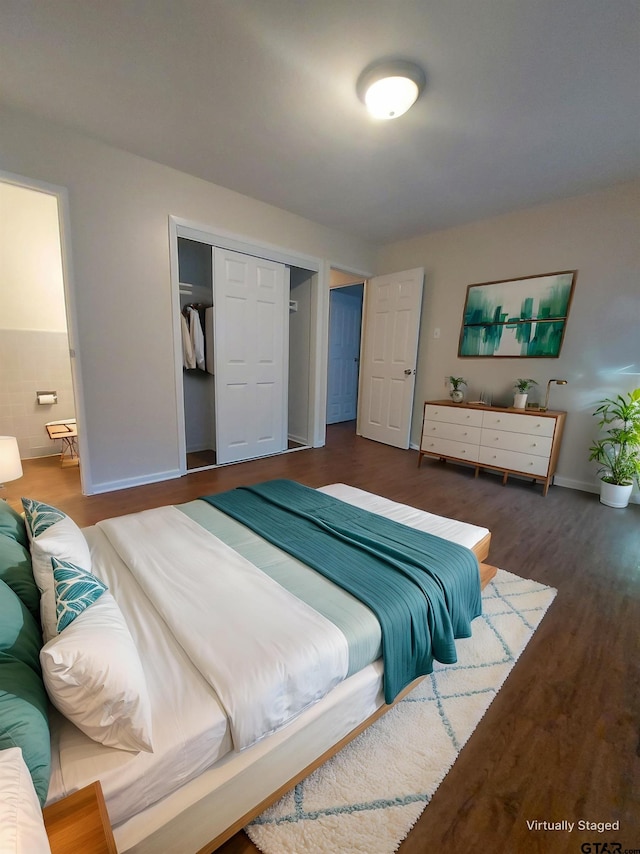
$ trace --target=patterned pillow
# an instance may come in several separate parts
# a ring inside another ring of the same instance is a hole
[[[106,585],[92,574],[69,562],[53,557],[51,560],[53,571],[57,624],[58,633],[62,632],[75,618],[98,599],[107,589]]]
[[[40,602],[41,621],[44,640],[48,641],[57,634],[57,614],[52,563],[52,557],[68,562],[82,568],[87,572],[91,572],[91,558],[88,545],[80,529],[71,518],[58,509],[39,501],[23,498],[22,501],[30,544],[33,574],[41,595]]]

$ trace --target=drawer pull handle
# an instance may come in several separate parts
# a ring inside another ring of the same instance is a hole
[[[501,419],[496,419],[496,423],[501,423]]]
[[[537,447],[537,443],[532,443],[532,447]]]

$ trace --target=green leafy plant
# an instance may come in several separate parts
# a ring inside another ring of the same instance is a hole
[[[467,384],[463,377],[457,377],[451,376],[448,378],[453,390],[458,390],[461,385],[467,386]]]
[[[519,393],[524,394],[533,386],[538,384],[534,379],[524,379],[520,378],[516,380],[514,385],[518,390]]]
[[[614,398],[603,399],[593,414],[599,418],[599,425],[601,429],[607,428],[605,435],[595,441],[590,448],[590,461],[596,461],[599,465],[598,473],[605,482],[617,485],[630,485],[635,481],[640,487],[640,387],[623,396],[619,394]]]

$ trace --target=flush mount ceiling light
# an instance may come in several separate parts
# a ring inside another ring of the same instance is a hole
[[[426,78],[423,70],[414,63],[404,60],[389,60],[373,63],[364,70],[357,81],[356,88],[358,96],[373,117],[386,120],[396,118],[406,112],[415,102],[425,86]]]

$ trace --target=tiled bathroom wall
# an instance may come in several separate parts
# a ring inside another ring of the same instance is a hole
[[[12,330],[0,329],[0,435],[17,436],[21,458],[32,458],[61,453],[60,442],[50,440],[45,428],[47,422],[75,417],[68,337],[66,333],[31,330]],[[37,391],[57,391],[58,403],[50,405],[38,405],[36,397]]]

